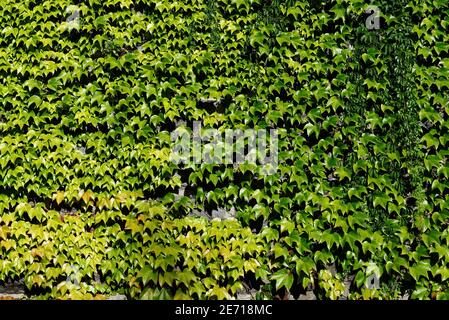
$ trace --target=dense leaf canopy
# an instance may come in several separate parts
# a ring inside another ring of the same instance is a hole
[[[287,0],[46,0],[2,0],[0,11],[0,284],[23,279],[30,296],[41,298],[101,298],[117,292],[134,299],[191,298],[195,299],[234,298],[247,290],[259,298],[296,297],[312,290],[318,299],[400,298],[406,295],[418,299],[449,299],[449,210],[448,158],[449,126],[449,3],[445,0],[378,1],[370,4],[362,0],[295,1]],[[277,129],[279,133],[279,165],[276,174],[266,175],[258,165],[178,164],[169,159],[173,144],[171,134],[182,121],[190,131],[193,121],[201,121],[205,129]],[[379,8],[380,27],[370,29],[366,22],[374,17],[369,5]],[[217,210],[235,211],[234,219],[207,218]]]

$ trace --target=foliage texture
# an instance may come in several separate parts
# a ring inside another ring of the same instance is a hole
[[[447,0],[378,1],[371,3],[360,0],[293,1],[267,0],[45,0],[2,0],[0,15],[0,284],[23,279],[30,296],[37,298],[100,299],[118,291],[133,299],[231,299],[248,290],[259,299],[296,297],[312,290],[318,299],[398,299],[406,295],[414,299],[449,299],[449,184],[448,147],[449,137],[449,5]],[[204,128],[231,129],[279,129],[279,169],[274,175],[264,175],[256,165],[176,164],[169,159],[173,144],[169,134],[184,120],[188,131],[193,121],[202,121]],[[380,29],[366,29],[367,8],[373,4],[380,9]],[[231,219],[210,219],[214,210],[236,211]],[[366,285],[374,275],[380,285]]]

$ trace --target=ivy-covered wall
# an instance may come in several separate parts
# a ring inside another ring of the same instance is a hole
[[[307,1],[277,0],[46,0],[3,0],[0,7],[0,285],[22,280],[31,298],[103,298],[119,292],[132,299],[228,299],[248,293],[254,298],[383,299],[449,299],[449,208],[448,159],[449,125],[449,3],[445,0],[376,1],[348,0]],[[171,133],[182,124],[190,131],[195,120],[201,122],[204,129],[277,129],[279,136],[277,173],[265,174],[261,166],[250,164],[175,163],[170,157],[174,143]]]

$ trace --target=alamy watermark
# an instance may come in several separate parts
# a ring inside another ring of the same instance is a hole
[[[81,11],[79,7],[75,5],[70,5],[65,9],[66,14],[70,14],[69,15],[62,27],[71,31],[74,29],[79,30],[81,26]]]
[[[380,14],[381,12],[379,8],[375,6],[370,6],[366,9],[365,13],[370,14],[370,16],[366,19],[365,24],[366,28],[369,30],[376,30],[380,29]]]
[[[175,163],[192,164],[223,164],[227,165],[232,164],[242,164],[247,163],[262,166],[261,174],[270,175],[276,173],[278,166],[278,134],[277,129],[247,129],[243,130],[239,129],[225,129],[224,134],[217,129],[202,129],[200,121],[193,121],[193,130],[188,130],[185,125],[181,125],[171,133],[171,139],[174,145],[171,151],[170,159]]]

